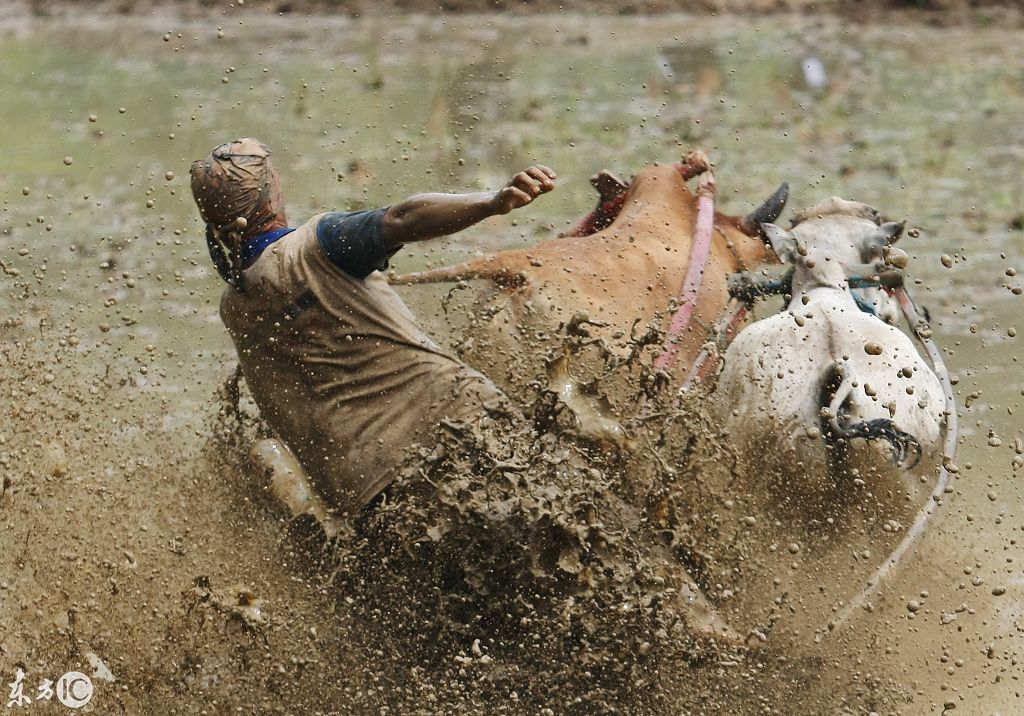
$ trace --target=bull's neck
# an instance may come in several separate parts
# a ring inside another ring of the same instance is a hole
[[[681,196],[666,196],[667,192],[660,192],[637,196],[634,201],[628,202],[623,208],[616,223],[620,222],[627,223],[635,227],[639,226],[659,231],[668,228],[674,230],[683,229],[689,236],[695,225],[695,214],[691,207],[684,204]]]
[[[845,281],[838,284],[815,282],[808,282],[802,285],[794,283],[793,297],[789,305],[790,310],[799,310],[818,303],[827,302],[832,305],[841,304],[848,304],[853,309],[857,310],[857,305]],[[806,296],[806,303],[803,301]]]
[[[729,248],[741,266],[746,268],[758,266],[767,263],[777,263],[778,260],[763,241],[756,237],[751,237],[739,230],[729,227],[722,230],[729,244]]]

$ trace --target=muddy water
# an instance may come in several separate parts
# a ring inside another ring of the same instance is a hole
[[[32,685],[100,658],[117,681],[96,681],[99,712],[199,712],[365,711],[384,703],[372,674],[351,667],[343,617],[304,569],[280,523],[261,501],[209,469],[205,454],[217,383],[231,351],[215,311],[219,290],[188,195],[187,165],[221,140],[256,135],[273,145],[293,220],[327,209],[381,205],[417,190],[493,188],[525,163],[542,160],[560,172],[562,187],[528,213],[489,222],[440,245],[406,251],[394,261],[399,271],[452,262],[484,249],[524,245],[575,219],[594,201],[585,179],[602,167],[625,173],[700,146],[716,160],[725,208],[741,211],[785,179],[798,206],[834,193],[868,202],[921,231],[905,239],[916,298],[929,307],[960,392],[963,433],[959,478],[913,562],[867,612],[822,646],[811,643],[812,623],[798,656],[820,658],[817,700],[822,713],[871,710],[862,694],[877,682],[895,686],[902,699],[878,704],[879,711],[939,714],[949,703],[966,713],[1017,713],[1024,593],[1017,543],[1023,526],[1013,440],[1024,437],[1019,322],[1024,248],[1024,66],[1017,33],[991,28],[856,27],[826,19],[491,17],[372,20],[257,18],[228,11],[214,23],[162,18],[60,21],[6,19],[0,30],[0,242],[4,399],[0,441],[5,490],[0,502],[0,665],[7,684],[22,667]],[[253,636],[236,596],[247,589],[265,602],[270,646]],[[438,291],[417,289],[407,293],[411,305],[433,327],[441,327]],[[751,695],[750,710],[786,706]],[[821,61],[823,79],[802,70],[810,59]]]

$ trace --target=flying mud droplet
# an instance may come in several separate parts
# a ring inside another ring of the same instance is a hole
[[[66,452],[62,444],[58,442],[51,442],[45,447],[44,454],[44,462],[47,473],[55,477],[61,477],[67,473],[69,466],[69,461],[67,457]]]
[[[941,254],[940,260],[943,266],[947,268],[952,268],[953,264],[953,260],[951,256],[947,254]]]
[[[115,682],[116,680],[112,672],[106,664],[95,652],[90,651],[83,654],[86,659],[89,663],[93,670],[92,678],[109,682]]]
[[[904,250],[894,247],[886,247],[884,251],[884,260],[886,264],[898,269],[905,269],[909,262],[909,254]]]
[[[175,177],[175,173],[172,171],[167,171],[165,174],[165,180],[170,181],[172,181]]]
[[[98,122],[98,118],[96,114],[89,114],[88,117],[88,121],[92,123]]]
[[[922,605],[919,601],[915,600],[910,600],[906,605],[907,610],[912,613],[917,613],[921,609]]]
[[[65,156],[67,157],[64,157],[63,162],[66,166],[69,166],[73,164],[73,157],[69,156]]]
[[[997,586],[992,589],[992,596],[1001,596],[1005,594],[1006,588],[1002,586]]]
[[[24,196],[28,196],[31,192],[30,188],[26,186],[27,187],[23,187],[22,192]]]
[[[882,354],[883,350],[882,346],[878,343],[873,341],[868,341],[864,346],[864,351],[869,355],[877,356]]]
[[[235,223],[236,227],[240,230],[246,230],[248,223],[246,217],[237,217]]]

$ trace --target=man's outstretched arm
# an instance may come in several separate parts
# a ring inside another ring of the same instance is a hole
[[[458,232],[490,216],[504,214],[527,205],[537,197],[552,190],[555,186],[556,173],[544,165],[534,165],[515,175],[507,185],[496,191],[459,194],[430,193],[416,195],[391,206],[383,216],[382,233],[385,246],[390,252],[407,243],[427,240]]]

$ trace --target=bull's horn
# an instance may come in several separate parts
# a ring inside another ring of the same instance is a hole
[[[739,227],[743,232],[750,236],[764,236],[761,230],[761,224],[774,222],[782,212],[788,199],[789,189],[788,183],[783,183],[777,190],[752,212],[740,220]]]

